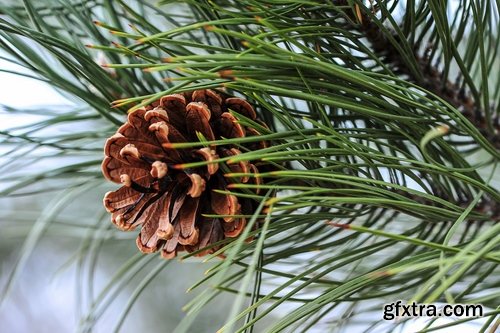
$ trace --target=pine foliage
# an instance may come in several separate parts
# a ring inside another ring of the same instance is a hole
[[[255,184],[234,184],[235,195],[251,197],[258,207],[240,237],[209,256],[207,275],[191,288],[203,291],[185,306],[186,315],[174,332],[188,332],[198,316],[222,294],[233,294],[234,303],[223,327],[223,332],[249,332],[270,313],[280,318],[266,327],[265,332],[303,332],[311,329],[338,330],[360,322],[367,331],[406,324],[364,319],[380,317],[382,305],[398,299],[421,302],[480,303],[488,307],[483,332],[494,325],[498,315],[500,243],[500,194],[498,190],[500,83],[499,2],[484,0],[442,1],[280,0],[160,1],[57,0],[25,1],[0,5],[0,45],[3,58],[21,67],[17,74],[47,82],[76,103],[74,107],[45,110],[20,110],[4,107],[2,112],[18,116],[36,114],[43,119],[25,126],[11,126],[0,133],[2,147],[8,147],[0,166],[3,171],[1,195],[14,198],[50,194],[52,200],[29,227],[14,270],[10,273],[1,299],[5,299],[39,240],[49,232],[78,233],[82,245],[74,260],[80,269],[91,272],[104,243],[130,242],[130,258],[82,314],[81,331],[90,331],[105,311],[109,294],[135,274],[147,272],[116,325],[118,332],[135,300],[168,262],[151,264],[151,256],[134,256],[133,242],[112,227],[99,199],[89,203],[97,213],[86,224],[58,220],[62,212],[85,193],[97,198],[109,187],[100,171],[104,141],[124,122],[127,113],[170,94],[210,88],[250,101],[269,128],[262,136],[177,144],[178,148],[233,144],[243,151],[234,161],[266,161],[276,168],[260,175],[268,180],[255,195]],[[246,142],[272,141],[266,149],[244,150]],[[43,132],[66,124],[75,130],[70,133],[56,134]],[[252,119],[237,115],[240,124],[252,126]],[[257,230],[252,227],[258,219],[264,221]],[[215,258],[224,251],[226,260]],[[427,331],[438,329],[430,323]]]

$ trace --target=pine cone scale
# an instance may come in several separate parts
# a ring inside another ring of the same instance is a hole
[[[160,216],[162,211],[160,205],[161,200],[158,199],[147,208],[141,216],[149,223],[144,223],[138,236],[136,241],[137,245],[142,252],[149,253],[156,251],[159,239],[159,238],[156,232],[159,227]]]
[[[168,115],[169,119],[169,123],[174,127],[179,129],[179,131],[185,132],[185,128],[186,124],[185,118],[183,114],[185,111],[186,101],[183,95],[177,94],[173,94],[175,95],[170,95],[162,97],[160,101],[159,105],[164,108]]]
[[[207,140],[211,141],[215,140],[215,137],[209,122],[211,114],[206,105],[200,102],[192,102],[187,105],[186,110],[187,110],[186,117],[188,133],[190,134],[191,141],[197,141],[197,132],[201,133]]]
[[[178,223],[180,223],[181,231],[181,237],[186,238],[190,236],[194,232],[195,224],[195,220],[197,216],[197,212],[199,203],[199,198],[191,198],[190,196],[186,196],[186,199],[183,204],[182,208],[179,213],[178,218]]]
[[[245,137],[245,132],[242,126],[238,123],[236,118],[228,112],[224,112],[221,116],[218,126],[222,136],[228,138],[240,138]]]

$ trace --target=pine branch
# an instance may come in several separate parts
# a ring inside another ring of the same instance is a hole
[[[349,9],[344,12],[351,19],[346,21],[349,28],[357,30],[363,34],[371,45],[375,54],[389,64],[396,68],[395,73],[406,76],[408,80],[438,96],[461,112],[480,132],[495,148],[500,149],[500,119],[498,113],[492,120],[492,125],[495,132],[491,132],[488,127],[488,122],[485,116],[486,112],[481,107],[467,92],[464,86],[460,87],[458,83],[454,83],[447,78],[444,71],[439,70],[438,66],[433,66],[429,58],[429,54],[432,49],[432,46],[427,47],[423,55],[419,54],[420,45],[413,45],[413,56],[417,63],[421,77],[416,76],[400,52],[390,40],[391,36],[398,44],[402,44],[400,36],[388,28],[387,30],[391,33],[390,37],[380,29],[367,12],[363,11],[357,4],[353,9]],[[339,6],[349,6],[347,0],[333,1]],[[497,106],[492,104],[489,109],[492,115]]]
[[[500,149],[500,119],[497,115],[493,120],[494,134],[489,130],[484,110],[466,93],[466,89],[450,81],[446,76],[444,72],[439,70],[437,66],[432,65],[429,58],[430,47],[426,49],[424,55],[419,55],[419,45],[414,45],[412,50],[422,77],[416,76],[387,34],[381,31],[379,27],[365,11],[361,10],[359,6],[355,4],[354,9],[349,9],[344,12],[351,19],[346,21],[349,28],[357,30],[363,34],[372,46],[374,53],[387,63],[394,67],[397,74],[405,76],[410,81],[438,96],[461,112],[495,148]],[[500,221],[500,203],[489,196],[484,196],[473,210],[479,213],[486,214],[494,221]],[[458,205],[465,207],[474,199],[469,193],[456,199],[438,191],[435,195],[447,201],[454,202]],[[434,206],[434,202],[406,193],[398,193],[422,204]],[[400,36],[389,29],[392,38],[400,44]],[[347,0],[333,1],[338,6],[349,6]],[[495,105],[491,105],[491,114],[495,108]]]

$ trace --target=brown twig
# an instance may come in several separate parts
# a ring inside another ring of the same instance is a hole
[[[500,120],[497,114],[492,120],[493,122],[494,133],[489,130],[484,110],[468,95],[463,87],[461,88],[455,83],[444,77],[444,73],[430,63],[426,52],[422,55],[419,54],[418,46],[414,46],[413,50],[415,58],[419,67],[422,78],[416,77],[398,50],[382,30],[378,26],[365,11],[361,10],[359,6],[355,5],[354,9],[345,12],[349,18],[348,23],[351,28],[360,31],[370,43],[374,52],[382,58],[387,63],[392,64],[398,74],[406,76],[408,80],[416,84],[438,96],[461,112],[480,132],[495,148],[500,150]],[[347,0],[338,0],[334,3],[340,6],[348,6]],[[397,41],[401,39],[395,32],[391,37]]]

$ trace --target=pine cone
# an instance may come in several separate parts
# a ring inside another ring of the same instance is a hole
[[[186,168],[182,164],[203,161],[211,161],[224,157],[237,155],[242,152],[233,146],[212,146],[199,149],[173,149],[170,143],[198,142],[197,133],[201,133],[208,141],[223,138],[236,138],[261,134],[254,128],[242,127],[228,109],[256,121],[256,113],[250,104],[241,98],[226,98],[211,90],[199,90],[191,93],[167,95],[153,104],[130,113],[127,122],[105,143],[105,158],[102,164],[103,175],[109,180],[123,185],[119,190],[106,193],[103,202],[108,212],[112,213],[112,222],[122,230],[134,230],[138,225],[142,226],[136,241],[138,247],[142,252],[149,253],[161,250],[161,255],[166,258],[174,258],[178,251],[195,251],[227,238],[234,238],[241,234],[246,224],[246,218],[233,216],[252,214],[257,206],[253,200],[214,192],[215,188],[226,191],[230,178],[224,176],[224,170],[232,172],[258,173],[257,166],[248,162],[221,165],[214,163],[202,167]],[[243,177],[232,181],[262,183],[260,177]],[[268,146],[265,141],[245,145],[253,150]],[[221,245],[210,248],[197,255],[206,255],[219,249]],[[224,215],[224,218],[206,218],[203,214]]]

